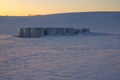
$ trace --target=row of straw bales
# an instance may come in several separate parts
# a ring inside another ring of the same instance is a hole
[[[30,38],[35,37],[40,37],[48,35],[54,36],[59,35],[72,35],[82,33],[86,33],[91,31],[87,28],[80,29],[68,28],[19,28],[18,35],[18,37]]]

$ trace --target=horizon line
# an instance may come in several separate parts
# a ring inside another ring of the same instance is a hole
[[[22,17],[27,16],[25,17],[29,16],[27,17],[32,16],[30,17],[35,16],[41,16],[52,15],[61,14],[74,13],[103,13],[107,12],[105,13],[109,12],[107,13],[112,12],[120,12],[120,11],[86,11],[82,12],[66,12],[54,13],[42,14],[33,14],[21,15],[6,15],[8,14],[4,15],[0,15],[0,17],[4,16],[2,17],[6,16],[11,17],[13,16],[20,17],[24,16]]]

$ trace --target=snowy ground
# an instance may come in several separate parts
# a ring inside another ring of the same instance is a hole
[[[119,80],[120,78],[120,45],[119,47],[120,41],[120,37],[116,36],[82,36],[54,37],[46,37],[34,39],[26,39],[16,38],[8,36],[1,38],[0,39],[0,67],[0,80],[81,80],[79,79],[86,80]]]
[[[103,32],[99,33],[98,35],[97,33],[82,35],[84,34],[80,34],[73,36],[47,36],[39,38],[17,38],[7,34],[13,31],[15,32],[14,30],[10,31],[7,29],[9,31],[4,34],[3,34],[6,29],[0,30],[1,31],[0,40],[0,80],[120,80],[120,34],[119,30],[120,22],[118,25],[118,23],[120,19],[116,19],[119,20],[116,22],[112,21],[110,28],[101,27],[97,28],[93,27],[92,29],[98,31],[103,29]],[[0,27],[0,28],[4,28],[5,27],[6,28],[8,24],[3,23],[4,21],[0,23]],[[117,23],[115,27],[112,27],[113,23]],[[6,25],[3,27],[1,27],[2,25]],[[104,32],[108,34],[102,34]],[[17,22],[16,25],[18,25]]]

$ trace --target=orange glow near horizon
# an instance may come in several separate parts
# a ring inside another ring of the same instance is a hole
[[[41,14],[43,15],[46,14],[63,13],[66,12],[81,12],[98,11],[120,11],[120,0],[0,0],[0,15],[18,16],[34,15]]]

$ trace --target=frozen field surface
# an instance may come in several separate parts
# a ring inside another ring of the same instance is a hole
[[[0,80],[120,80],[120,13],[79,13],[75,14],[50,15],[48,16],[32,17],[0,17]],[[91,29],[93,33],[85,34],[80,34],[72,36],[47,36],[39,38],[21,38],[13,37],[12,34],[17,34],[16,32],[19,27],[24,26],[31,26],[42,26],[52,26],[73,27],[82,28],[87,27]]]
[[[21,38],[17,38],[9,36],[0,36],[0,80],[120,80],[120,41],[120,37],[118,36],[84,36],[76,35],[78,36],[56,37],[49,37],[49,36],[41,38],[25,39]]]

